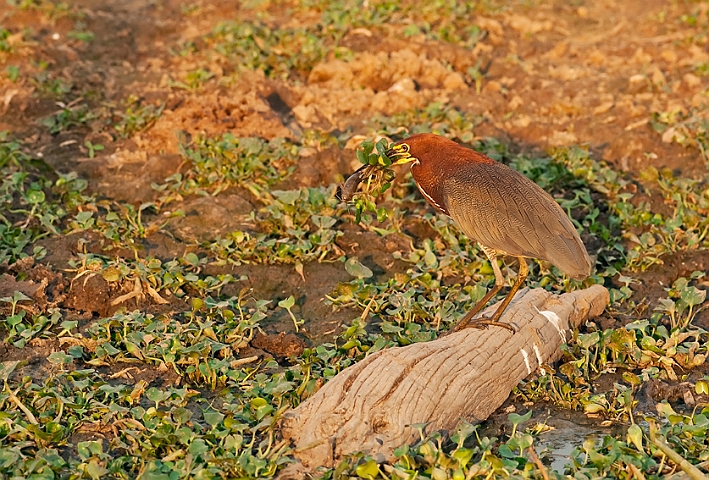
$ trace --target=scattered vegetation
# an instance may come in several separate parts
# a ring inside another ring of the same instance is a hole
[[[18,360],[1,361],[0,473],[9,478],[271,478],[293,461],[292,450],[279,439],[278,421],[286,410],[306,400],[337,373],[378,350],[436,339],[494,283],[493,271],[478,247],[447,218],[428,209],[409,177],[398,183],[384,176],[352,205],[339,201],[336,184],[292,188],[288,182],[301,158],[332,145],[341,148],[357,134],[372,140],[362,144],[357,155],[363,164],[384,161],[387,144],[413,133],[433,132],[472,146],[523,173],[551,193],[572,218],[596,262],[596,274],[583,282],[572,281],[548,264],[533,261],[528,284],[558,292],[603,283],[612,293],[604,318],[576,330],[558,365],[546,366],[515,388],[514,403],[532,408],[525,414],[509,414],[511,429],[492,436],[482,426],[463,423],[448,438],[420,427],[420,441],[396,449],[394,460],[380,464],[362,454],[352,454],[332,470],[319,470],[320,478],[562,478],[549,468],[551,451],[542,444],[549,427],[532,410],[540,404],[581,412],[616,429],[575,446],[563,473],[578,478],[662,478],[678,471],[678,457],[707,470],[709,377],[705,376],[709,333],[695,324],[706,306],[706,272],[678,273],[660,294],[646,298],[640,278],[668,259],[707,250],[709,199],[705,180],[650,166],[633,176],[598,158],[585,144],[521,154],[499,139],[475,136],[487,118],[435,100],[425,107],[372,117],[344,130],[314,128],[275,138],[208,132],[179,133],[180,172],[153,183],[153,200],[122,203],[89,191],[86,179],[53,168],[27,134],[0,133],[0,275],[18,285],[30,278],[29,264],[45,267],[46,241],[74,235],[80,240],[60,270],[70,291],[98,279],[112,295],[105,311],[93,316],[65,308],[58,294],[37,307],[20,289],[0,299],[0,323],[7,348],[29,349],[52,345],[50,354],[38,356],[44,371]],[[203,90],[225,88],[245,72],[260,72],[271,81],[304,82],[313,66],[322,60],[354,58],[342,40],[356,28],[472,49],[489,34],[467,20],[487,5],[441,0],[422,5],[376,0],[367,9],[356,3],[313,0],[286,7],[283,14],[309,20],[281,28],[252,1],[239,19],[220,23],[207,36],[169,46],[169,51],[191,66],[164,83],[171,95],[198,96]],[[99,103],[83,83],[64,74],[32,50],[32,62],[19,62],[11,29],[0,28],[0,53],[14,62],[3,69],[5,82],[31,85],[36,98],[59,106],[32,125],[49,136],[96,134],[73,143],[94,161],[147,133],[162,117],[167,104],[143,100],[137,92],[120,101]],[[229,270],[245,265],[288,264],[302,277],[307,262],[333,262],[352,277],[336,286],[324,301],[333,308],[359,311],[327,341],[285,358],[270,358],[250,347],[273,314],[285,313],[297,332],[311,320],[301,317],[295,291],[278,298],[255,298]],[[181,209],[186,199],[214,197],[237,190],[255,205],[244,228],[188,245],[168,258],[146,252],[146,243],[175,236],[169,228],[186,214]],[[696,149],[707,159],[706,105],[652,112],[651,125],[664,141]],[[100,34],[79,9],[58,1],[14,0],[9,8],[38,13],[51,25],[64,20],[75,48],[92,48]],[[390,254],[400,267],[393,276],[381,275],[339,242],[350,227],[408,246]],[[651,382],[680,384],[695,402],[694,409],[673,399],[645,408],[642,389]],[[690,41],[701,45],[707,9],[697,8],[677,21],[698,31]],[[484,76],[479,63],[465,78],[479,93]],[[196,16],[203,6],[182,5],[181,16]],[[411,234],[412,222],[426,233]],[[700,64],[687,67],[705,74]]]
[[[0,134],[0,171],[2,175],[0,186],[0,262],[13,262],[29,255],[41,258],[44,254],[44,248],[32,244],[38,240],[49,235],[60,233],[62,220],[70,213],[89,199],[82,193],[87,185],[87,181],[77,178],[76,174],[61,174],[54,172],[41,160],[32,158],[24,152],[20,143],[9,136],[6,131]]]

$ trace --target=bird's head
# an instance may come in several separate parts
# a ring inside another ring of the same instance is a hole
[[[440,212],[448,215],[445,196],[443,189],[445,177],[455,169],[458,161],[472,151],[444,137],[432,134],[424,133],[414,135],[393,144],[386,153],[393,165],[411,164],[411,172],[417,186],[426,199]]]
[[[393,165],[399,165],[408,163],[419,164],[426,161],[433,160],[447,152],[463,148],[455,142],[441,136],[427,133],[422,133],[413,135],[403,140],[394,143],[387,152],[387,156],[391,159]]]

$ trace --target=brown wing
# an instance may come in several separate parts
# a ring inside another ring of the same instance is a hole
[[[503,164],[483,164],[471,162],[446,178],[444,185],[447,210],[465,234],[487,247],[511,255],[543,259],[550,262],[572,277],[579,279],[587,277],[591,271],[591,261],[580,238],[568,216],[550,195],[526,177]]]

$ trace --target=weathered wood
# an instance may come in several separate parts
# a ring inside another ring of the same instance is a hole
[[[466,329],[433,341],[379,351],[340,373],[308,400],[283,416],[282,434],[296,446],[295,454],[307,468],[322,466],[333,467],[342,455],[363,450],[381,461],[392,457],[394,448],[417,440],[418,434],[411,424],[428,423],[427,431],[454,429],[460,421],[479,422],[485,419],[503,403],[513,388],[541,364],[557,360],[561,356],[560,345],[570,338],[569,329],[601,313],[609,301],[609,294],[604,287],[596,285],[587,289],[557,296],[542,289],[521,291],[500,320],[515,326],[518,332],[514,334],[502,328]],[[495,305],[485,311],[494,311]]]

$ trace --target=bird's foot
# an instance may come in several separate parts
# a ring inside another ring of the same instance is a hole
[[[495,326],[507,329],[513,333],[516,333],[516,329],[512,326],[508,324],[497,321],[489,318],[483,317],[477,317],[467,321],[461,321],[450,330],[448,334],[457,332],[467,328],[474,328],[485,329],[489,326]]]

